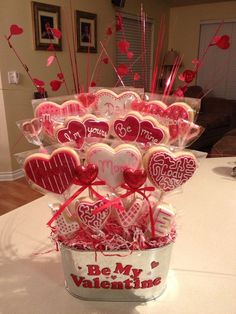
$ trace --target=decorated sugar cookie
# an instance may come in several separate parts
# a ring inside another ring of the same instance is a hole
[[[45,134],[46,135],[51,138],[53,135],[54,130],[53,129],[53,119],[58,119],[64,117],[76,115],[80,116],[85,114],[85,109],[82,104],[78,101],[74,100],[69,100],[60,105],[54,102],[46,101],[39,104],[36,108],[34,112],[35,117],[40,119],[42,122],[43,130]]]
[[[183,131],[184,126],[180,124],[179,120],[183,119],[187,121],[192,122],[194,121],[194,112],[192,108],[190,106],[183,102],[178,102],[171,104],[164,112],[162,116],[163,119],[165,124],[169,127],[170,139],[173,141],[178,138]]]
[[[120,94],[119,95],[112,91],[107,89],[102,89],[96,92],[97,101],[95,107],[95,113],[100,116],[105,117],[112,117],[115,115],[122,113],[125,109],[130,109],[130,105],[132,101],[137,100],[135,101],[139,101],[141,100],[140,96],[136,93],[132,91],[126,91]]]
[[[55,136],[56,140],[60,143],[73,142],[75,143],[77,148],[81,148],[83,146],[85,135],[86,137],[86,130],[84,125],[79,119],[73,118],[72,119],[66,120],[63,126],[60,126],[55,129]]]
[[[156,119],[150,116],[143,116],[136,112],[131,111],[123,118],[119,118],[114,120],[114,124],[113,128],[114,135],[120,139],[126,141],[131,141],[142,144],[147,145],[147,144],[151,145],[155,145],[161,143],[167,143],[169,138],[168,129],[164,126],[159,123]]]
[[[98,175],[100,179],[105,181],[108,186],[112,188],[116,188],[124,183],[123,172],[125,168],[137,169],[141,162],[141,154],[139,150],[135,146],[126,144],[122,144],[118,146],[114,149],[109,146],[105,144],[94,144],[88,149],[87,154],[87,162],[97,165],[99,170]]]
[[[144,157],[144,168],[146,169],[148,176],[150,180],[156,187],[165,192],[171,191],[185,183],[185,182],[191,178],[195,171],[197,166],[197,161],[194,155],[190,152],[182,151],[175,153],[164,147],[160,146],[156,146],[148,150]]]
[[[164,113],[164,112],[167,108],[167,106],[164,102],[157,100],[149,101],[145,101],[141,100],[143,101],[133,101],[131,104],[131,109],[140,112],[162,117]]]
[[[55,136],[56,140],[60,143],[70,142],[74,142],[77,148],[82,148],[85,138],[92,137],[100,138],[104,138],[108,136],[109,129],[109,125],[107,121],[101,118],[97,118],[96,116],[92,115],[86,115],[82,118],[71,117],[65,120],[63,125],[58,126],[55,130]]]
[[[74,233],[80,229],[80,226],[78,222],[74,220],[74,218],[68,216],[66,209],[60,216],[56,219],[57,232],[59,236],[68,237],[69,237],[74,234]],[[50,206],[54,214],[60,208],[61,204],[57,203],[51,205]]]
[[[82,200],[76,202],[76,215],[78,220],[82,225],[82,227],[87,228],[88,228],[93,231],[97,231],[102,230],[105,224],[111,213],[111,207],[106,208],[102,211],[95,214],[93,212],[97,209],[102,206],[106,203],[104,199],[94,201],[89,198],[84,198],[86,199],[80,199]]]
[[[116,210],[116,213],[118,221],[123,228],[127,228],[132,226],[137,225],[138,220],[141,215],[148,210],[148,205],[146,200],[141,200],[139,197],[132,202],[128,208],[128,209],[122,211],[118,210]]]
[[[61,194],[71,185],[73,181],[76,176],[76,169],[80,164],[79,156],[77,154],[73,149],[66,147],[56,149],[51,155],[46,154],[38,153],[33,154],[26,158],[24,164],[24,169],[26,177],[35,185],[47,191],[52,192],[57,194]]]
[[[165,203],[161,203],[154,209],[155,215],[154,214],[155,224],[155,235],[158,236],[163,237],[169,234],[174,221],[175,213],[172,205],[170,204]]]

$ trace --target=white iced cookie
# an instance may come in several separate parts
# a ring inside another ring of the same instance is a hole
[[[137,101],[141,101],[141,100],[140,96],[136,93],[132,91],[126,91],[120,94],[116,94],[116,93],[110,90],[106,89],[102,89],[96,92],[97,102],[95,106],[95,114],[104,117],[113,117],[113,116],[121,113],[125,110],[130,108],[131,103],[136,100]]]
[[[98,176],[100,179],[105,181],[108,186],[114,189],[124,183],[123,172],[125,168],[137,169],[141,162],[141,154],[139,150],[134,146],[130,144],[122,144],[118,146],[114,149],[109,146],[105,144],[99,143],[101,144],[94,144],[88,149],[86,159],[87,159],[87,163],[91,163],[97,165],[99,170],[98,172]]]

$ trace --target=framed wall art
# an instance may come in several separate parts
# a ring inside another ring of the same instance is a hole
[[[76,11],[76,23],[77,45],[77,51],[80,52],[87,52],[96,53],[97,51],[97,15],[92,13],[81,11]]]
[[[32,2],[33,27],[34,35],[34,42],[36,50],[47,50],[50,44],[53,44],[55,50],[62,50],[62,46],[61,39],[55,38],[49,28],[55,28],[61,30],[61,25],[60,8],[59,6],[51,5],[43,3],[36,2]]]

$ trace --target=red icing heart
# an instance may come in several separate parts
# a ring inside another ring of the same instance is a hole
[[[167,192],[171,191],[180,186],[190,179],[194,173],[196,169],[196,159],[192,154],[185,152],[175,155],[169,151],[159,148],[153,149],[153,147],[151,153],[146,155],[144,162],[149,178],[153,183],[156,186],[163,191]]]
[[[70,116],[83,115],[85,112],[84,108],[83,108],[82,104],[77,101],[67,101],[61,105],[59,105],[53,102],[46,101],[39,104],[35,110],[35,116],[41,120],[43,125],[43,131],[50,137],[52,137],[54,132],[53,123],[53,118],[60,118]]]
[[[82,103],[84,107],[90,107],[96,100],[96,96],[94,94],[88,93],[82,93],[78,95],[78,100]]]
[[[140,128],[138,138],[135,140],[139,143],[146,144],[157,144],[162,142],[164,138],[164,133],[162,129],[158,127],[155,127],[152,122],[147,120],[144,120],[140,122]]]
[[[22,33],[23,33],[23,29],[17,25],[16,24],[12,24],[10,27],[10,31],[11,35],[18,35]]]
[[[83,201],[78,204],[77,209],[77,214],[79,219],[84,226],[92,230],[101,230],[109,216],[111,212],[110,208],[107,208],[102,211],[97,213],[98,214],[94,214],[93,211],[102,206],[105,204],[105,200],[99,200],[93,203],[87,201]]]
[[[147,178],[147,174],[145,170],[140,169],[134,170],[135,169],[126,168],[123,173],[125,183],[131,188],[133,189],[137,189],[142,186],[145,182]]]
[[[152,269],[157,267],[159,264],[159,262],[153,261],[151,263],[151,267]]]
[[[25,173],[28,178],[35,184],[43,189],[54,193],[61,194],[72,184],[72,182],[76,175],[76,170],[79,164],[79,159],[76,153],[72,149],[64,148],[59,148],[53,152],[51,156],[46,154],[41,154],[39,157],[37,153],[30,156],[25,160],[24,167]]]
[[[70,142],[75,142],[77,147],[77,148],[81,148],[84,142],[84,138],[86,134],[85,126],[84,126],[82,122],[74,120],[70,120],[67,124],[65,128],[62,128],[58,130],[56,134],[57,140],[61,143]]]
[[[180,105],[177,103],[170,105],[164,112],[162,116],[164,119],[165,124],[169,126],[170,139],[174,140],[175,139],[179,136],[179,131],[180,133],[178,122],[178,120],[183,119],[192,122],[193,118],[193,114],[191,108],[186,107],[186,108],[181,105]]]
[[[134,116],[130,115],[123,119],[119,119],[115,120],[114,125],[114,131],[117,136],[121,139],[125,141],[135,141],[139,133],[139,120]]]
[[[77,170],[77,178],[80,184],[85,185],[91,184],[96,178],[98,174],[98,168],[97,166],[93,164],[90,164],[86,166],[81,166],[81,165],[77,167],[76,172]]]
[[[107,137],[109,130],[109,125],[107,122],[98,120],[92,119],[89,118],[83,122],[86,129],[86,137],[96,137],[103,138]]]
[[[41,132],[42,128],[42,125],[40,120],[36,118],[33,119],[29,121],[27,121],[22,124],[22,129],[23,133],[31,135],[37,135]]]

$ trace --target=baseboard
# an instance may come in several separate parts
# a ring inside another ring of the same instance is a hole
[[[23,177],[24,175],[23,171],[22,169],[18,169],[18,170],[6,172],[0,172],[0,181],[13,181]]]

